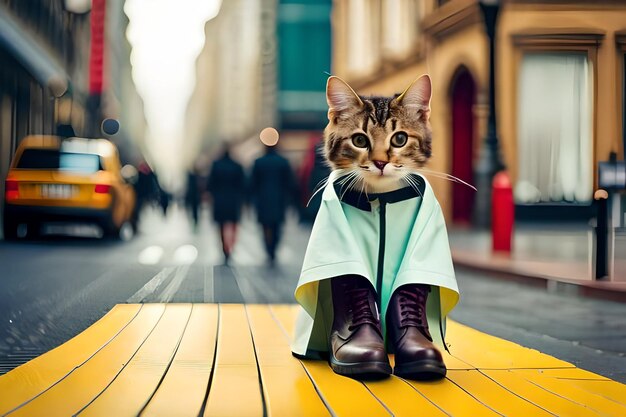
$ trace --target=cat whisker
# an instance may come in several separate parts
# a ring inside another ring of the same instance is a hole
[[[356,177],[353,177],[350,182],[344,189],[342,193],[341,192],[340,200],[343,200],[344,197],[347,192],[349,191],[352,184]]]
[[[411,179],[411,180],[414,184],[415,185],[415,189],[422,198],[424,197],[422,192],[420,189],[420,184],[418,179],[412,178]]]
[[[308,207],[313,198],[322,190],[324,189],[328,182],[329,178],[329,176],[327,176],[318,182],[318,183],[314,188],[313,192],[306,205],[306,207]]]
[[[314,190],[306,205],[307,208],[313,199],[318,193],[324,189],[328,182],[328,176],[320,181]]]
[[[356,176],[359,173],[356,171],[351,171],[343,177],[340,181],[337,182],[341,185],[343,185],[344,184]]]
[[[342,180],[338,181],[337,180],[337,184],[341,185],[342,186],[349,180],[353,177],[351,176],[349,177],[343,178]]]
[[[350,173],[344,178],[340,181],[338,182],[340,185],[340,190],[342,190],[342,197],[349,188],[349,185],[351,181],[355,178],[355,174],[354,173]]]
[[[343,198],[347,192],[351,189],[362,179],[358,174],[358,172],[354,171],[355,175],[353,175],[350,181],[346,185],[344,190],[341,195],[340,199],[344,199]]]
[[[360,176],[361,189],[360,192],[361,194],[365,194],[366,199],[369,200],[367,190],[367,185],[363,176]]]
[[[434,177],[447,180],[453,182],[457,183],[462,184],[476,191],[478,191],[476,187],[450,174],[436,171],[430,170],[423,168],[418,168],[417,171],[426,175],[431,175]]]
[[[413,188],[423,199],[423,195],[419,188],[419,184],[414,178],[409,175],[406,175],[403,179],[407,182],[410,187]]]
[[[326,186],[328,182],[329,176],[327,176],[318,182],[318,183],[314,188],[314,194]]]

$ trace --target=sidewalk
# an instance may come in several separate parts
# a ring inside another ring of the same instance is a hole
[[[457,266],[493,273],[503,277],[523,281],[559,291],[626,302],[626,234],[618,233],[616,255],[615,272],[612,280],[593,280],[592,261],[592,242],[589,228],[581,226],[545,224],[535,224],[517,224],[514,234],[513,249],[511,253],[493,253],[491,249],[491,236],[489,231],[480,231],[469,229],[450,229],[449,236],[454,261]]]
[[[451,320],[447,324],[447,349],[442,352],[448,370],[446,378],[433,381],[406,380],[392,375],[385,379],[360,381],[335,374],[326,361],[300,360],[293,357],[289,348],[299,308],[296,304],[169,304],[119,304],[97,322],[69,341],[0,377],[0,415],[24,416],[43,415],[122,416],[333,416],[340,417],[363,416],[377,417],[426,415],[431,417],[566,416],[624,416],[626,412],[626,386],[617,382],[536,350],[486,334]]]

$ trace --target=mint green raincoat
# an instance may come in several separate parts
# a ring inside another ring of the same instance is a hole
[[[295,296],[302,308],[298,316],[292,348],[294,354],[305,357],[319,357],[321,353],[328,351],[328,340],[333,318],[329,278],[350,274],[359,275],[369,280],[377,293],[379,310],[384,333],[386,311],[391,294],[399,287],[406,284],[429,284],[431,289],[426,308],[430,332],[435,342],[444,349],[445,318],[458,301],[459,297],[443,215],[429,183],[421,176],[415,175],[414,179],[419,183],[418,191],[409,187],[386,193],[369,195],[343,190],[338,172],[333,171],[323,192],[321,205],[312,230]]]

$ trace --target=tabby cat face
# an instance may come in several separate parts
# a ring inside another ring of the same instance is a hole
[[[328,116],[329,122],[325,130],[325,146],[326,158],[333,169],[340,169],[353,177],[353,186],[374,192],[388,191],[399,188],[405,184],[403,180],[425,164],[431,155],[431,130],[429,122],[431,89],[431,82],[428,75],[424,75],[411,84],[402,94],[391,97],[359,97],[350,86],[342,80],[333,76],[328,79],[326,95],[329,107]]]

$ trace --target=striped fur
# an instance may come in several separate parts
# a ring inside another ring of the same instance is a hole
[[[432,153],[432,136],[429,120],[430,78],[427,85],[421,81],[417,87],[411,86],[402,96],[398,94],[390,97],[373,96],[369,97],[359,96],[344,82],[335,77],[330,77],[327,89],[327,95],[329,106],[329,122],[325,130],[325,145],[326,159],[332,168],[356,173],[362,180],[361,186],[366,190],[397,188],[404,185],[401,179],[425,165]],[[368,148],[357,148],[351,140],[356,134],[365,134],[370,142]],[[405,132],[409,139],[404,146],[398,147],[391,146],[391,139],[399,132]],[[375,169],[373,161],[386,162],[389,166],[382,173],[380,169]]]

